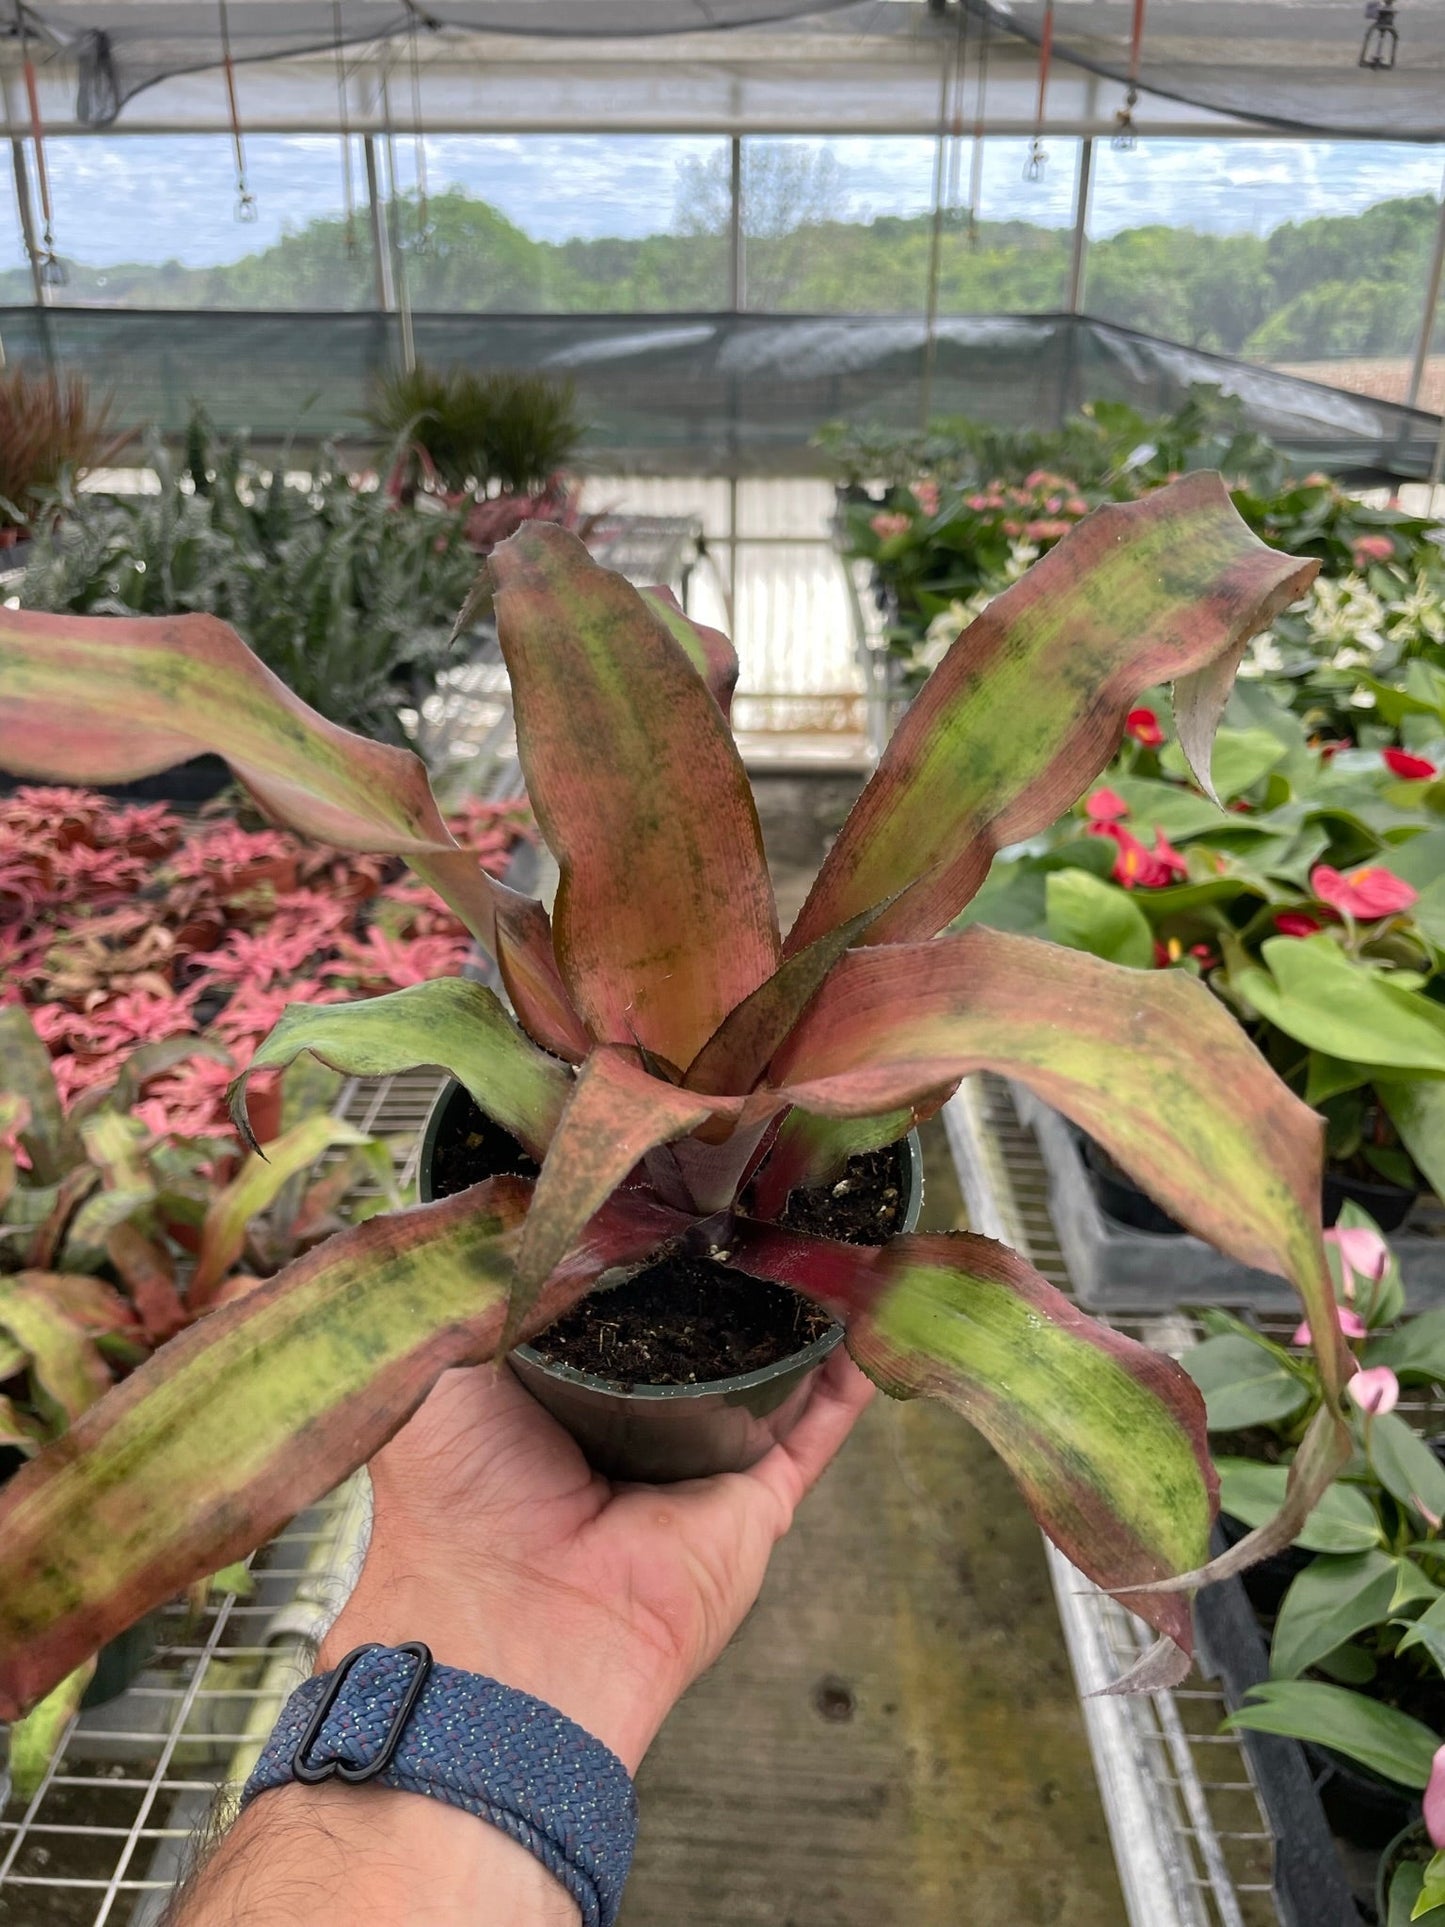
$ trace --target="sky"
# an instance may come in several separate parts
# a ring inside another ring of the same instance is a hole
[[[248,176],[259,214],[254,226],[237,223],[230,142],[219,136],[89,137],[48,142],[57,247],[62,255],[94,265],[175,259],[196,267],[234,260],[343,205],[340,147],[334,137],[254,137],[247,142]],[[1121,155],[1102,142],[1096,146],[1092,231],[1097,236],[1157,220],[1221,232],[1265,232],[1284,221],[1316,214],[1356,212],[1392,195],[1440,192],[1445,156],[1441,149],[1325,142],[1158,140]],[[716,140],[627,136],[455,136],[427,140],[427,171],[432,188],[453,184],[490,201],[537,239],[638,235],[666,230],[672,223],[680,164],[718,151]],[[843,173],[849,215],[915,214],[932,204],[932,140],[868,137],[806,143],[830,146]],[[1064,225],[1072,220],[1076,143],[1055,138],[1043,182],[1023,182],[1024,142],[999,140],[986,147],[980,210],[982,216]],[[0,147],[0,269],[23,264],[8,151]],[[397,139],[396,170],[403,188],[415,179],[414,143]],[[966,195],[971,156],[964,143],[961,172]],[[356,191],[365,193],[358,159]]]

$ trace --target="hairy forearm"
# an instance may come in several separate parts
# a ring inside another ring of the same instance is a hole
[[[174,1903],[166,1927],[244,1927],[303,1918],[318,1927],[460,1927],[577,1927],[578,1908],[555,1877],[524,1848],[482,1819],[424,1796],[371,1786],[328,1784],[273,1789],[255,1799]],[[557,1623],[555,1608],[507,1583],[505,1575],[469,1573],[459,1556],[405,1534],[374,1539],[357,1589],[319,1651],[318,1670],[330,1670],[356,1645],[423,1640],[438,1662],[503,1680],[552,1703],[609,1745],[633,1771],[667,1711],[667,1696],[654,1690],[628,1649],[610,1650],[606,1621],[590,1615],[586,1631]]]

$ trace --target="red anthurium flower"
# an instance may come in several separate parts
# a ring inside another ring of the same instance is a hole
[[[1128,815],[1130,805],[1116,792],[1106,787],[1089,794],[1085,805],[1086,813],[1093,822],[1100,824],[1114,822]]]
[[[1303,938],[1317,933],[1325,926],[1318,920],[1305,911],[1283,911],[1275,914],[1273,921],[1278,932],[1289,937]]]
[[[1437,776],[1437,766],[1427,758],[1396,748],[1387,748],[1382,751],[1382,759],[1386,767],[1394,774],[1404,779],[1428,779]]]
[[[1418,893],[1410,884],[1380,866],[1362,866],[1345,875],[1326,865],[1318,865],[1310,874],[1311,888],[1319,899],[1343,913],[1363,921],[1374,920],[1408,908],[1417,901]]]
[[[1162,829],[1156,826],[1156,834],[1154,855],[1157,863],[1164,867],[1168,877],[1178,876],[1182,877],[1187,876],[1187,863],[1183,856],[1169,842]]]
[[[1157,748],[1165,742],[1165,736],[1154,711],[1145,706],[1130,711],[1126,720],[1126,733],[1144,747]]]

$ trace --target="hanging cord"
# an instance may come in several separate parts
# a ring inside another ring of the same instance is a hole
[[[979,217],[981,204],[986,114],[986,94],[990,45],[988,21],[983,18],[980,25],[980,41],[975,113],[973,126],[967,228],[970,245],[976,248],[980,244]]]
[[[1045,122],[1046,94],[1051,61],[1054,23],[1054,0],[1046,0],[1040,39],[1038,89],[1034,133],[1023,175],[1025,181],[1031,183],[1040,182],[1044,177],[1048,157],[1043,145],[1043,133]]]
[[[42,243],[38,251],[33,251],[34,264],[39,280],[46,286],[64,286],[68,278],[66,269],[56,253],[53,232],[53,213],[36,72],[30,52],[30,42],[21,0],[15,0],[15,15],[22,56],[23,74],[27,98],[43,221]]]
[[[347,80],[343,43],[342,0],[333,0],[334,55],[337,85],[338,113],[341,147],[345,221],[344,230],[344,248],[349,260],[357,255],[356,217]]]
[[[428,176],[422,111],[418,33],[421,17],[412,0],[406,0],[410,24],[408,42],[411,93],[415,174],[417,193],[417,227],[415,243],[417,251],[424,252],[429,248],[432,238],[429,210]]]
[[[926,434],[931,413],[937,343],[937,327],[941,279],[942,238],[949,201],[946,185],[950,161],[955,179],[957,171],[956,149],[961,105],[963,38],[966,15],[961,7],[958,13],[958,29],[951,42],[945,43],[942,53],[938,125],[934,175],[934,199],[928,274],[924,357],[920,390],[920,428]]]
[[[239,113],[228,21],[227,0],[218,0],[223,69],[226,86],[235,165],[237,198],[234,216],[239,223],[253,224],[258,218],[257,204],[247,184],[244,142]]]
[[[1137,146],[1137,131],[1133,117],[1133,110],[1138,101],[1142,43],[1147,0],[1134,0],[1127,88],[1123,107],[1116,115],[1116,129],[1110,145],[1117,151],[1131,151]]]

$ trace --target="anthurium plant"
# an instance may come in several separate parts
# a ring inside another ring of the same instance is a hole
[[[1178,1365],[1085,1318],[1016,1253],[973,1233],[900,1237],[878,1249],[835,1243],[777,1223],[790,1191],[836,1174],[849,1152],[898,1139],[976,1069],[1023,1078],[1097,1137],[1182,1222],[1243,1260],[1293,1279],[1315,1329],[1323,1398],[1281,1517],[1228,1557],[1225,1571],[1290,1538],[1341,1458],[1346,1366],[1319,1220],[1321,1128],[1204,988],[1181,973],[1142,974],[1039,940],[981,927],[940,936],[980,887],[998,847],[1046,828],[1106,767],[1140,691],[1171,681],[1178,732],[1202,778],[1231,677],[1248,639],[1314,572],[1263,545],[1241,524],[1217,478],[1205,475],[1092,517],[963,634],[897,732],[783,940],[750,789],[724,710],[737,665],[726,640],[595,564],[566,531],[533,524],[497,550],[484,572],[513,689],[519,757],[538,824],[561,872],[553,913],[499,884],[449,837],[414,756],[355,738],[309,711],[217,620],[80,619],[0,610],[0,766],[63,780],[128,778],[203,749],[221,752],[263,806],[288,825],[345,847],[402,854],[494,953],[513,1009],[477,983],[449,977],[353,1005],[291,1008],[237,1082],[308,1053],[353,1074],[441,1064],[542,1163],[535,1181],[508,1176],[344,1232],[175,1338],[14,1479],[0,1500],[0,1718],[30,1704],[111,1633],[192,1578],[240,1555],[372,1453],[408,1417],[446,1366],[494,1359],[618,1276],[680,1249],[798,1290],[844,1321],[852,1356],[888,1393],[941,1398],[998,1447],[1041,1525],[1089,1576],[1122,1595],[1161,1635],[1131,1685],[1177,1678],[1191,1640],[1187,1592],[1204,1566],[1215,1499],[1200,1394]]]
[[[1327,1119],[1329,1164],[1342,1176],[1445,1193],[1445,791],[1432,759],[1396,748],[1338,750],[1309,742],[1303,723],[1263,688],[1240,684],[1215,743],[1215,800],[1202,793],[1156,702],[1137,705],[1127,720],[1126,750],[1104,781],[1046,835],[999,863],[963,919],[1036,934],[1139,968],[1182,971],[1202,978],[1251,1035],[1284,1080]]]
[[[1349,1206],[1349,1221],[1328,1234],[1337,1289],[1336,1318],[1357,1365],[1346,1386],[1354,1444],[1351,1456],[1306,1523],[1296,1545],[1311,1554],[1283,1592],[1270,1634],[1270,1676],[1226,1724],[1286,1735],[1330,1748],[1408,1790],[1425,1793],[1424,1816],[1437,1846],[1445,1845],[1445,1474],[1435,1452],[1396,1409],[1410,1389],[1437,1384],[1445,1374],[1445,1311],[1405,1320],[1398,1268],[1384,1239],[1363,1213]],[[1311,1335],[1303,1325],[1288,1346],[1217,1310],[1201,1315],[1209,1335],[1181,1361],[1205,1393],[1225,1513],[1244,1524],[1271,1516],[1286,1485],[1288,1456],[1321,1398],[1317,1372],[1302,1347]]]

